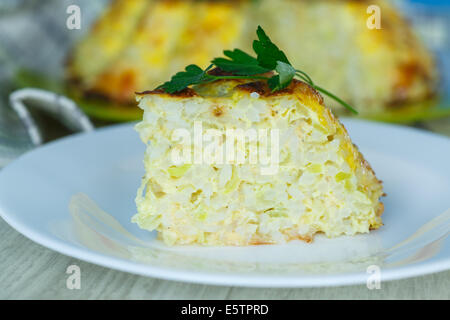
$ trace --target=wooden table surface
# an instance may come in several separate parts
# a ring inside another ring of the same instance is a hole
[[[29,240],[10,227],[6,222],[0,219],[0,232],[1,236],[0,247],[0,299],[450,299],[450,271],[443,272],[409,279],[381,283],[381,289],[369,290],[365,285],[322,288],[282,289],[256,288],[245,288],[201,285],[162,280],[134,275],[102,267],[65,256],[43,247]],[[66,283],[68,276],[66,270],[69,265],[76,265],[80,267],[81,275],[81,289],[67,289]]]

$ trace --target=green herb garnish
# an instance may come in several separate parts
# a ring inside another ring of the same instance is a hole
[[[213,64],[219,67],[223,70],[238,75],[250,75],[263,74],[272,70],[269,68],[265,68],[259,64],[258,60],[246,53],[239,49],[234,49],[233,51],[225,50],[224,55],[230,59],[222,58],[216,58],[212,60]]]
[[[269,87],[273,91],[277,91],[286,88],[295,76],[308,84],[315,89],[333,99],[348,109],[355,114],[358,112],[348,104],[330,92],[314,83],[307,73],[301,70],[295,69],[291,64],[284,53],[273,43],[260,26],[258,26],[257,33],[258,39],[253,41],[253,49],[256,54],[256,58],[239,49],[229,50],[224,51],[225,57],[222,57],[213,59],[210,66],[204,70],[198,66],[193,64],[186,67],[185,71],[179,72],[172,77],[170,81],[166,82],[159,87],[170,93],[178,92],[191,85],[195,85],[209,82],[221,79],[266,79]],[[234,75],[222,75],[218,76],[207,73],[214,65],[224,71],[232,73]],[[261,75],[270,72],[275,72],[274,76],[267,76]]]

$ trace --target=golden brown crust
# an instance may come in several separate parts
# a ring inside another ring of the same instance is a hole
[[[260,95],[266,95],[269,89],[266,83],[261,81],[254,81],[256,82],[251,82],[243,84],[236,86],[236,89],[241,89],[239,90],[250,92],[250,93],[255,92],[259,94]]]
[[[324,106],[324,100],[321,94],[315,89],[308,84],[299,80],[295,79],[294,78],[291,84],[291,85],[295,86],[297,90],[300,90],[301,94],[302,94],[311,98],[317,102],[321,105]],[[330,114],[331,114],[331,110],[327,109]]]
[[[376,213],[377,216],[381,216],[384,211],[384,204],[381,202],[379,202],[378,207]],[[385,194],[382,195],[385,196]]]
[[[303,236],[296,234],[294,235],[293,233],[288,239],[288,241],[298,240],[303,241],[307,243],[311,243],[314,239],[314,235],[310,236]],[[276,243],[275,241],[257,240],[251,240],[249,243],[249,245],[272,245]]]
[[[184,98],[188,98],[193,97],[198,95],[193,89],[189,88],[186,88],[182,90],[174,93],[168,93],[163,90],[165,89],[144,90],[146,91],[138,92],[134,93],[139,96],[144,95],[153,95],[151,94],[160,95],[164,95],[173,97]]]
[[[272,91],[265,80],[259,80],[242,83],[240,83],[239,79],[222,79],[209,83],[204,84],[201,86],[208,87],[218,85],[222,85],[227,82],[232,83],[234,90],[248,93],[250,94],[255,92],[264,97],[272,97],[286,95],[292,95],[298,92],[297,97],[300,97],[313,100],[322,105],[324,105],[323,96],[308,84],[294,78],[288,87],[277,91]],[[136,92],[136,95],[140,96],[147,95],[162,95],[175,98],[189,98],[198,96],[202,96],[194,88],[186,88],[178,92],[172,93],[167,93],[162,89],[148,90],[140,92]],[[219,70],[217,72],[223,72]]]
[[[295,91],[300,91],[302,95],[312,98],[322,105],[323,105],[323,99],[319,92],[318,92],[308,84],[297,79],[293,79],[289,86],[281,90],[276,91],[272,91],[269,87],[266,81],[258,80],[260,81],[250,82],[236,86],[235,89],[248,92],[250,93],[255,92],[262,96],[267,97],[283,95],[288,94],[294,94]]]

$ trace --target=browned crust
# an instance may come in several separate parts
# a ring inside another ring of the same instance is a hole
[[[261,245],[272,245],[276,243],[268,241],[263,241],[255,240],[254,241],[250,241],[249,244],[250,245],[256,246]]]
[[[377,216],[381,216],[383,214],[384,210],[384,204],[381,202],[379,202],[378,207],[376,213]],[[385,195],[384,193],[383,196]]]
[[[298,240],[303,241],[307,243],[311,243],[313,241],[314,237],[314,235],[308,236],[303,236],[296,234],[297,235],[292,235],[287,239],[288,243],[290,241]],[[249,243],[249,245],[255,245],[253,246],[264,245],[273,245],[278,243],[274,241],[260,240],[251,240]]]
[[[288,241],[299,240],[303,241],[307,243],[311,243],[313,241],[314,237],[314,235],[308,236],[294,235],[296,236],[291,236],[288,240]]]
[[[263,96],[267,96],[271,91],[266,82],[260,81],[254,81],[256,82],[251,82],[243,84],[237,85],[236,88],[237,89],[251,93],[255,92]],[[283,90],[286,91],[286,89]]]
[[[199,95],[192,89],[190,88],[186,88],[182,90],[174,93],[168,93],[163,90],[165,89],[160,89],[148,90],[140,92],[137,92],[134,94],[139,95],[150,95],[154,94],[159,95],[165,95],[173,97],[183,98],[187,98],[197,96]]]
[[[295,79],[294,78],[291,84],[292,85],[296,86],[302,93],[302,94],[306,95],[315,100],[320,104],[324,106],[324,100],[322,96],[318,91],[308,84],[302,81]],[[330,114],[332,112],[328,109],[327,109]]]
[[[293,79],[289,86],[281,90],[276,91],[272,91],[265,80],[260,80],[237,84],[233,89],[244,92],[251,93],[255,92],[264,97],[272,97],[286,95],[292,95],[299,91],[303,97],[304,96],[310,98],[318,102],[319,104],[324,105],[324,101],[320,93],[308,84],[297,79]],[[143,92],[136,92],[137,96],[157,94],[158,95],[164,95],[168,97],[181,98],[189,98],[199,96],[199,95],[193,88],[187,88],[175,93],[167,93],[161,87],[160,89],[141,91]],[[219,82],[224,82],[229,81],[236,82],[236,79],[222,79],[214,82],[205,84],[207,86]],[[210,71],[222,75],[226,73],[217,68]]]
[[[236,89],[243,91],[250,92],[250,93],[255,92],[264,97],[270,97],[284,95],[290,95],[295,94],[296,91],[301,92],[302,96],[305,96],[317,101],[319,104],[324,105],[324,101],[320,93],[308,84],[297,79],[293,79],[289,86],[281,90],[276,91],[272,91],[268,86],[266,81],[259,81],[251,82],[243,84],[236,86]]]

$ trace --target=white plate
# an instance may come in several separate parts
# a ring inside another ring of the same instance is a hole
[[[130,124],[106,128],[87,134],[75,135],[44,146],[26,154],[0,172],[0,214],[11,226],[32,240],[58,252],[107,267],[138,274],[167,279],[212,284],[264,287],[292,287],[325,286],[364,283],[375,280],[379,274],[382,281],[414,276],[450,269],[450,242],[447,238],[450,228],[450,139],[408,128],[354,120],[344,120],[345,124],[351,136],[384,184],[388,196],[384,198],[385,210],[383,216],[384,226],[370,234],[330,239],[319,237],[311,244],[295,241],[285,245],[210,248],[196,247],[167,247],[154,238],[156,234],[141,230],[129,220],[135,212],[134,198],[143,172],[142,162],[144,146]]]

